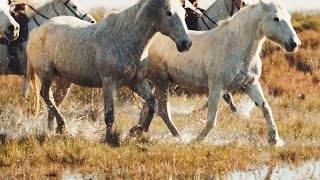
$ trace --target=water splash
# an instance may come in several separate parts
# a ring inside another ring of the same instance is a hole
[[[236,114],[241,118],[245,119],[249,119],[250,117],[250,115],[252,111],[255,106],[254,102],[248,97],[246,97],[242,99],[237,108],[237,112]]]
[[[42,110],[37,117],[30,115],[25,115],[22,109],[9,104],[1,111],[0,116],[0,134],[4,134],[9,139],[20,139],[29,136],[41,134],[55,135],[55,131],[49,131],[47,128],[47,116],[46,109]],[[86,108],[77,109],[71,105],[67,110],[68,112],[72,112],[71,115],[67,115],[66,126],[66,130],[65,134],[72,137],[76,136],[80,136],[85,137],[88,139],[101,139],[103,136],[105,126],[100,122],[92,122],[89,117],[84,117],[83,114],[86,114],[85,110]],[[62,113],[67,114],[66,111]]]
[[[74,173],[69,170],[68,170],[62,175],[61,179],[64,180],[73,180],[86,179],[90,179],[94,180],[95,179],[100,179],[94,174],[86,174],[86,175],[76,172]]]

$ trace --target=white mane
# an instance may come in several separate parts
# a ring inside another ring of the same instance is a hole
[[[261,5],[261,2],[265,5],[265,7],[274,9],[275,10],[277,9],[286,10],[286,7],[283,2],[276,0],[263,0],[255,3],[253,3],[247,6],[242,8],[233,16],[228,18],[229,19],[219,21],[217,29],[220,29],[224,27],[229,24],[229,22],[236,18],[241,17],[246,18],[245,15],[247,11],[245,10],[250,8],[252,10],[248,10],[251,11],[258,6]]]

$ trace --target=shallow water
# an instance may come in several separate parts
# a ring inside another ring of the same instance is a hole
[[[247,171],[234,171],[230,172],[225,175],[221,176],[216,175],[214,176],[209,176],[202,174],[198,174],[196,179],[202,179],[206,177],[212,177],[212,179],[243,180],[269,179],[286,179],[290,180],[313,179],[320,179],[320,161],[308,161],[297,165],[279,164],[274,167],[267,167],[267,166],[254,169]],[[106,179],[106,176],[98,175],[94,173],[88,174],[83,174],[76,172],[72,172],[69,170],[62,175],[62,180],[89,179]],[[149,177],[144,177],[147,178]]]
[[[244,179],[248,180],[253,179],[288,179],[293,180],[298,179],[296,180],[307,179],[320,179],[320,161],[308,161],[299,165],[295,165],[281,164],[277,165],[274,167],[264,167],[254,170],[245,172],[243,171],[234,171],[227,174],[224,178],[229,179]]]
[[[180,121],[180,127],[178,127],[181,135],[181,139],[175,139],[169,131],[161,119],[157,116],[151,125],[149,134],[150,140],[161,143],[188,143],[195,139],[206,123],[206,113],[191,113],[196,107],[203,105],[203,101],[196,99],[194,103],[182,103],[178,98],[177,102],[173,102],[171,106],[173,119],[176,122]],[[25,116],[22,109],[13,105],[8,104],[4,109],[0,111],[0,134],[4,135],[9,139],[18,139],[30,135],[44,134],[56,136],[55,132],[47,131],[47,115],[46,108],[42,107],[39,117],[29,116]],[[104,138],[105,132],[105,124],[103,118],[103,114],[100,109],[96,115],[96,122],[91,117],[90,104],[84,105],[79,102],[69,102],[67,106],[63,106],[61,109],[66,121],[66,135],[74,137],[79,136],[92,140],[100,140]],[[219,145],[238,144],[242,145],[253,144],[257,146],[264,146],[268,145],[267,138],[256,134],[250,134],[247,129],[214,127],[203,143],[214,145]],[[125,139],[130,129],[138,122],[140,110],[137,104],[128,103],[116,107],[116,117],[118,118],[115,123],[120,130],[122,139]],[[239,104],[240,113],[224,117],[222,113],[218,123],[221,123],[222,119],[234,118],[238,115],[244,117],[251,114],[242,114],[241,112],[251,111],[255,104],[250,99],[242,98]],[[319,139],[312,138],[303,140],[303,145],[320,145]],[[301,143],[293,139],[285,139],[285,144],[292,144]],[[257,124],[251,124],[250,127],[254,129]],[[241,120],[241,123],[247,123],[247,120]],[[227,112],[231,112],[227,107]]]

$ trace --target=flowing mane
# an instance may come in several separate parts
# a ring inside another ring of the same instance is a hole
[[[149,1],[152,1],[150,0],[140,0],[138,3],[130,7],[123,11],[118,13],[114,13],[111,15],[105,17],[104,20],[108,20],[110,24],[111,24],[115,27],[114,29],[120,30],[124,29],[130,24],[134,23],[135,19],[136,20],[139,10]]]
[[[113,13],[110,15],[105,17],[104,20],[107,19],[108,19],[109,23],[116,27],[116,28],[113,29],[123,30],[130,25],[134,24],[137,20],[141,21],[145,20],[139,16],[143,16],[143,13],[151,8],[146,7],[149,6],[153,6],[153,9],[155,9],[154,6],[158,7],[159,6],[160,8],[159,1],[151,0],[140,0],[138,3],[121,12],[117,13]],[[168,0],[163,0],[166,1]]]
[[[229,23],[238,17],[241,16],[243,16],[244,13],[247,13],[247,11],[250,11],[254,9],[259,5],[257,4],[251,4],[251,5],[241,8],[235,15],[226,19],[227,20],[222,20],[218,22],[218,27],[215,29],[219,30],[223,28],[229,24],[231,24]]]
[[[247,6],[242,8],[233,16],[228,18],[229,19],[219,21],[218,23],[218,27],[215,29],[219,30],[223,28],[229,24],[231,23],[229,22],[234,20],[232,19],[235,19],[239,17],[247,17],[243,14],[246,14],[249,10],[249,12],[254,10],[257,6],[262,5],[259,3],[254,3],[256,4],[251,4]],[[285,10],[286,8],[286,7],[283,3],[283,2],[275,0],[268,0],[266,4],[268,8],[275,9],[277,8]]]

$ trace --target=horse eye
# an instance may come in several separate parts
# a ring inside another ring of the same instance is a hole
[[[242,7],[246,6],[246,3],[244,2],[242,2]]]
[[[167,16],[172,16],[172,13],[169,11],[166,12]]]
[[[75,6],[71,6],[75,9],[77,9],[77,6],[73,5]]]
[[[280,21],[278,17],[275,17],[273,20],[277,22],[279,22]]]

